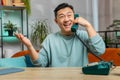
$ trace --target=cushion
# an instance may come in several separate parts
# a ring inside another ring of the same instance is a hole
[[[0,61],[0,67],[26,67],[25,58],[23,55],[22,57],[8,58],[1,58]]]
[[[34,65],[33,65],[29,56],[30,55],[25,55],[25,59],[27,67],[34,67]]]

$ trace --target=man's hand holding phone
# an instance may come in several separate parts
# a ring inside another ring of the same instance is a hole
[[[71,28],[71,31],[74,32],[76,32],[78,28],[78,23],[77,22],[74,24],[73,25]],[[78,14],[74,14],[75,21],[78,16],[79,18],[79,15]]]
[[[87,28],[88,27],[91,25],[87,20],[81,17],[77,17],[74,22],[75,23],[77,23],[82,26]]]

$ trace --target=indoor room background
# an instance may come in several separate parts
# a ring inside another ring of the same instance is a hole
[[[74,6],[75,13],[77,13],[81,16],[88,20],[94,27],[96,31],[102,31],[107,29],[107,27],[109,27],[113,22],[113,20],[120,20],[120,14],[119,16],[120,11],[119,6],[120,8],[120,0],[31,0],[30,4],[31,6],[31,13],[28,17],[28,38],[30,39],[31,32],[32,30],[31,25],[37,20],[43,20],[47,19],[47,22],[50,28],[50,33],[53,32],[55,32],[59,30],[59,29],[55,22],[54,21],[54,15],[53,11],[55,7],[59,4],[63,2],[67,2]],[[19,51],[21,51],[21,46],[20,48],[21,43],[17,42],[16,43],[12,42],[13,43],[5,43],[5,45],[3,53],[5,57],[9,57],[15,53]],[[0,49],[0,54],[1,54],[1,50]],[[26,49],[25,47],[24,45],[24,49]],[[1,55],[0,56],[1,58]]]

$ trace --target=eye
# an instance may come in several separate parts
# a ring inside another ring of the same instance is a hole
[[[68,17],[71,17],[73,15],[68,15]]]
[[[63,15],[59,15],[58,18],[62,19],[66,16]]]
[[[66,15],[70,18],[72,17],[72,14],[70,14]]]

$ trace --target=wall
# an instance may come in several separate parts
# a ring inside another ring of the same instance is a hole
[[[87,1],[91,2],[89,1],[91,0],[47,0],[49,1],[43,0],[31,0],[31,8],[32,12],[30,17],[29,20],[29,25],[33,22],[38,19],[48,19],[48,22],[52,29],[52,32],[55,32],[59,30],[58,26],[55,24],[54,19],[54,15],[53,11],[55,7],[59,4],[63,2],[67,2],[73,5],[76,13],[80,14],[80,16],[82,16],[86,18],[87,16],[88,15],[89,15],[89,18],[91,18],[91,14],[88,14],[87,12],[87,10],[91,11],[90,7],[91,9],[91,4],[88,5],[90,6],[87,5]],[[88,8],[90,9],[87,9]]]
[[[119,10],[120,6],[120,0],[99,0],[99,12],[98,10],[99,16],[99,30],[102,31],[106,30],[106,26],[107,27],[112,24],[113,20],[116,19],[120,19],[120,8]]]
[[[106,30],[106,26],[107,28],[111,23],[112,25],[112,16],[113,18],[112,11],[112,0],[99,0],[99,30],[101,31],[102,30]]]
[[[113,5],[112,9],[113,15],[113,19],[119,19],[120,21],[120,0],[114,0],[112,1]]]
[[[85,18],[93,25],[94,25],[94,23],[95,19],[94,21],[93,19],[95,15],[92,14],[94,14],[93,3],[94,0],[63,0],[65,1],[61,0],[55,0],[57,1],[52,0],[47,1],[43,0],[45,1],[41,0],[31,0],[31,7],[32,13],[30,17],[29,18],[29,27],[32,23],[33,22],[38,19],[48,19],[48,22],[52,30],[52,32],[55,32],[59,30],[58,26],[55,24],[54,19],[54,15],[53,11],[56,6],[60,3],[65,2],[67,2],[73,5],[75,9],[75,12],[79,14],[81,16]],[[97,0],[98,2],[98,26],[94,26],[94,27],[98,27],[98,30],[106,30],[106,26],[107,28],[111,23],[112,25],[112,21],[115,19],[120,19],[120,14],[119,16],[120,10],[119,8],[120,0]]]

